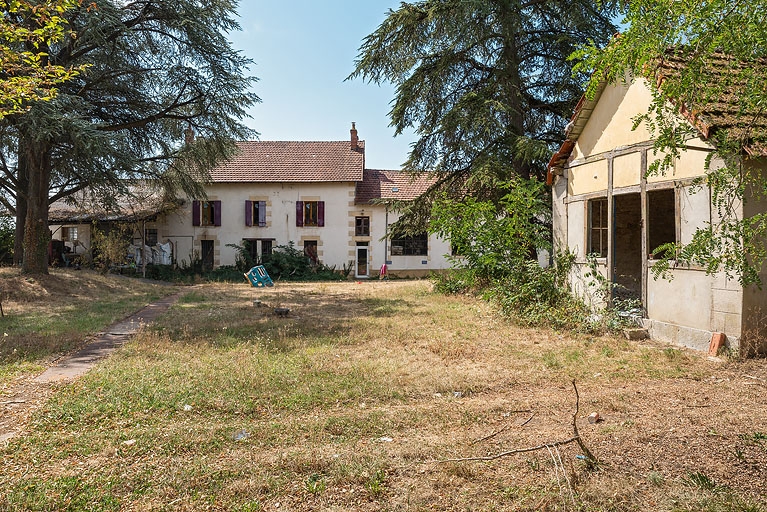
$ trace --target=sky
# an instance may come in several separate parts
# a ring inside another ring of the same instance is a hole
[[[374,31],[384,19],[388,10],[399,5],[399,0],[296,0],[289,2],[258,0],[240,0],[238,11],[242,31],[229,34],[234,47],[253,60],[250,73],[259,79],[252,89],[263,101],[250,110],[251,118],[244,120],[245,124],[259,132],[259,140],[348,140],[351,123],[355,121],[359,138],[366,141],[366,167],[373,169],[399,169],[406,159],[411,144],[415,139],[412,132],[395,137],[388,116],[395,90],[389,83],[381,86],[358,79],[344,81],[354,68],[354,62],[364,37]]]

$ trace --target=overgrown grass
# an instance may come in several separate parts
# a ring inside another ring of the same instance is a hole
[[[758,425],[749,427],[726,412],[742,387],[717,386],[717,403],[706,409],[686,409],[670,400],[699,395],[701,382],[715,371],[705,360],[682,352],[671,357],[656,345],[639,346],[620,339],[586,336],[573,337],[515,327],[502,319],[488,303],[472,298],[432,294],[428,282],[375,282],[279,286],[268,290],[239,285],[204,285],[189,291],[160,321],[76,383],[64,386],[35,416],[27,431],[0,450],[4,462],[0,475],[0,510],[275,510],[414,510],[695,510],[764,510],[764,500],[738,487],[744,482],[734,469],[740,459],[687,464],[688,446],[712,428],[748,433],[731,441],[745,445],[743,458],[753,465],[765,461]],[[606,465],[599,473],[586,472],[573,445],[484,463],[438,463],[439,459],[485,454],[571,436],[572,378],[577,378],[581,394],[581,435]],[[695,470],[728,491],[720,492],[687,483]],[[606,420],[591,427],[583,418],[591,409],[600,411]],[[565,484],[555,461],[560,454],[572,483]],[[286,319],[271,313],[277,305],[292,309]],[[677,422],[692,413],[706,414],[682,425]],[[650,464],[654,470],[653,485],[645,485]],[[755,425],[765,416],[756,410]],[[477,443],[491,432],[499,434]]]
[[[2,269],[3,301],[5,316],[0,319],[0,384],[23,373],[40,371],[47,361],[78,346],[90,335],[165,295],[174,292],[169,287],[85,271],[52,270],[51,275],[36,279],[22,276],[16,269]]]

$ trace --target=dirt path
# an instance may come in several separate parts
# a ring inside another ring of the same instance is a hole
[[[126,318],[109,326],[105,331],[97,334],[86,342],[84,346],[74,353],[59,358],[41,374],[35,377],[29,376],[22,377],[9,387],[0,392],[0,443],[5,443],[18,434],[27,420],[54,392],[57,384],[69,382],[85,374],[102,359],[106,357],[132,338],[144,325],[150,323],[177,301],[180,294],[176,293],[152,303]]]

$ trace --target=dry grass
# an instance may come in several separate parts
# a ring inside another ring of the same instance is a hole
[[[486,303],[463,297],[434,296],[427,282],[390,282],[284,285],[257,290],[243,285],[203,285],[192,288],[158,324],[75,384],[62,387],[27,427],[26,435],[13,440],[2,452],[0,510],[654,510],[767,511],[767,367],[763,361],[713,363],[697,353],[609,338],[575,337],[544,330],[519,329],[507,323]],[[579,431],[601,463],[598,471],[587,471],[575,444],[483,462],[441,463],[443,459],[491,454],[570,437],[574,398],[570,380],[576,378],[581,397]],[[292,308],[287,319],[271,314],[276,306]],[[597,410],[604,421],[589,425],[586,415]]]
[[[38,373],[55,358],[82,345],[87,337],[160,297],[171,293],[169,287],[111,275],[103,275],[94,271],[67,269],[51,269],[50,275],[34,276],[23,276],[17,268],[0,268],[0,300],[3,306],[3,316],[0,320],[0,389],[16,378],[22,378],[32,373]]]

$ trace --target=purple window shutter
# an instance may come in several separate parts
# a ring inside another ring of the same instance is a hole
[[[303,225],[303,214],[304,202],[302,201],[297,201],[296,204],[296,226],[298,227],[302,227]]]
[[[200,201],[194,200],[192,203],[192,220],[193,226],[200,226],[201,222],[201,216]]]
[[[221,202],[220,200],[218,201],[212,201],[212,202],[214,209],[214,226],[221,226]]]
[[[258,201],[258,227],[266,227],[266,201]]]
[[[323,201],[318,201],[317,222],[317,226],[319,227],[323,227],[325,223],[324,221],[325,211],[325,202]]]
[[[245,226],[253,226],[253,201],[247,200],[245,202]]]

